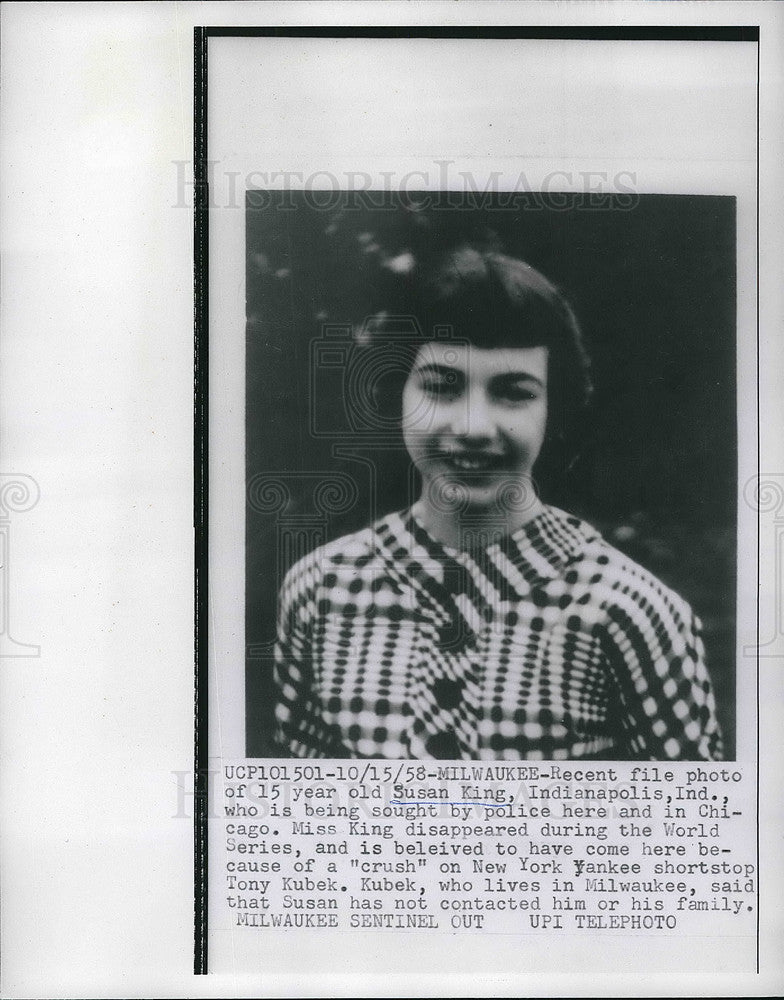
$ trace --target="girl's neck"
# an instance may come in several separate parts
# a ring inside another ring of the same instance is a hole
[[[523,508],[500,511],[497,507],[470,509],[458,512],[447,511],[434,507],[424,495],[413,505],[412,511],[430,535],[442,544],[453,549],[464,550],[472,548],[480,537],[491,542],[513,534],[539,514],[544,505],[533,493]]]

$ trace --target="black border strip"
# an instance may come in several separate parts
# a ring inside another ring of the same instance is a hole
[[[208,212],[209,205],[207,127],[207,42],[209,37],[438,38],[704,41],[757,42],[756,271],[757,476],[760,480],[760,396],[759,259],[760,30],[758,25],[738,26],[594,26],[590,27],[522,26],[328,26],[306,27],[195,26],[194,33],[194,437],[195,631],[194,822],[194,974],[207,975],[208,892],[207,887],[208,730],[207,654],[208,522]],[[756,841],[757,887],[756,974],[760,974],[759,794],[760,729],[759,654],[760,628],[758,600],[757,605],[757,651],[756,660],[757,722]],[[759,506],[757,510],[757,594],[760,586],[761,533]]]
[[[557,26],[499,26],[495,25],[425,26],[397,26],[282,26],[278,27],[210,26],[203,29],[207,36],[269,37],[386,38],[547,39],[602,40],[722,41],[759,41],[759,26]]]
[[[208,892],[207,887],[208,750],[207,639],[208,599],[208,212],[209,200],[207,146],[207,36],[204,28],[194,27],[194,291],[195,306],[194,327],[194,511],[195,559],[194,576],[195,598],[195,719],[194,744],[194,973],[199,976],[207,973]]]
[[[761,504],[757,502],[757,577],[756,602],[757,606],[756,625],[756,821],[756,868],[757,872],[756,913],[756,974],[760,975],[760,895],[761,891],[760,862],[760,685],[760,606],[759,598],[761,585]],[[756,273],[756,403],[757,429],[757,488],[759,497],[761,488],[761,415],[760,392],[760,293],[759,289],[760,259],[760,215],[759,211],[760,197],[760,84],[761,48],[758,39],[757,46],[756,127]],[[736,676],[736,704],[737,700],[737,680]],[[737,727],[736,723],[736,747],[737,743]]]

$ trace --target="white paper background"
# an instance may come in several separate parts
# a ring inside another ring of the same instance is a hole
[[[488,23],[762,23],[761,365],[764,412],[762,471],[784,471],[780,439],[781,293],[782,13],[776,5],[521,4],[340,6],[131,3],[127,4],[7,4],[3,6],[0,120],[2,265],[0,365],[1,471],[32,474],[42,489],[38,506],[13,520],[10,599],[12,634],[19,641],[41,644],[40,658],[0,660],[2,768],[2,993],[6,996],[252,995],[256,993],[542,993],[774,993],[780,991],[781,816],[778,801],[782,706],[781,659],[761,661],[763,777],[776,792],[763,796],[763,978],[749,977],[634,977],[520,979],[483,967],[471,975],[426,977],[402,968],[367,981],[305,980],[301,964],[288,975],[192,977],[192,824],[179,811],[178,784],[190,788],[192,761],[192,216],[178,201],[176,161],[190,160],[192,147],[192,26],[197,23]],[[577,118],[564,121],[565,149],[534,154],[593,157],[624,154],[623,146],[579,147]],[[705,160],[726,159],[736,134],[730,129],[699,130]],[[399,172],[409,145],[385,148],[377,147]],[[682,108],[659,108],[675,124],[690,125]],[[775,570],[766,552],[763,566],[770,592]],[[467,135],[454,130],[456,159]],[[680,190],[695,190],[685,170]]]

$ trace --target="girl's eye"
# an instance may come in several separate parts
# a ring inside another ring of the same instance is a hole
[[[514,403],[520,403],[533,401],[538,398],[537,392],[526,385],[518,384],[511,384],[505,386],[499,393],[500,398],[506,401]]]

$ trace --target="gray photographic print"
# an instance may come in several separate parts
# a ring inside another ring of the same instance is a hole
[[[247,194],[247,729],[248,756],[514,760],[587,759],[716,760],[734,756],[735,342],[734,199],[637,195],[470,195],[452,191],[409,195],[257,192]]]

